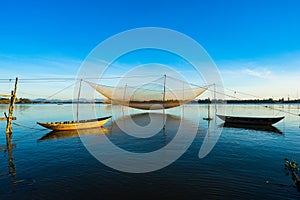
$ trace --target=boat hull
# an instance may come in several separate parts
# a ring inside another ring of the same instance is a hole
[[[90,129],[94,128],[101,127],[108,121],[111,119],[111,116],[107,117],[88,120],[72,121],[54,122],[38,122],[36,123],[46,128],[56,131],[66,131],[84,129]]]
[[[284,116],[282,117],[246,117],[237,117],[233,116],[217,115],[218,117],[227,123],[234,124],[238,124],[255,125],[270,125],[274,124],[278,122],[284,118]]]

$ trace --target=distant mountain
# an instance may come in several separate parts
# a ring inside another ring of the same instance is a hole
[[[33,102],[42,102],[47,100],[43,98],[39,98],[31,100]]]
[[[55,99],[51,99],[37,98],[38,99],[29,100],[34,103],[39,102],[62,102],[65,100]]]

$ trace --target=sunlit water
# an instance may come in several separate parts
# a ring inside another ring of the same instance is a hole
[[[268,131],[228,127],[224,127],[221,135],[213,149],[206,157],[200,159],[198,155],[208,128],[208,122],[201,119],[207,116],[207,106],[194,104],[166,111],[166,126],[152,137],[139,139],[127,135],[116,125],[115,120],[119,120],[126,124],[127,117],[120,115],[114,118],[105,125],[106,136],[115,144],[128,151],[144,153],[154,151],[167,145],[175,136],[182,117],[189,126],[199,126],[197,134],[192,144],[178,160],[167,167],[150,173],[135,174],[120,172],[103,165],[88,152],[76,133],[54,134],[36,125],[36,121],[49,121],[72,120],[73,116],[72,105],[17,105],[14,114],[17,118],[13,127],[13,142],[16,146],[12,153],[13,162],[8,162],[9,156],[6,150],[0,150],[0,199],[82,199],[137,198],[141,199],[151,197],[161,199],[233,199],[298,199],[300,196],[291,177],[287,176],[284,167],[284,158],[294,158],[300,162],[300,117],[287,114],[276,110],[265,108],[261,105],[227,105],[227,114],[240,115],[248,115],[286,116],[284,120],[274,125],[279,131]],[[149,116],[146,112],[130,109],[134,121],[138,124],[143,126],[149,123]],[[219,129],[223,121],[215,119],[209,123],[210,140],[215,137],[214,130]],[[297,105],[276,105],[274,108],[298,114],[300,111]],[[111,107],[106,105],[96,105],[98,116],[104,116],[111,115]],[[6,121],[1,121],[0,126],[0,143],[1,147],[6,147],[5,134]],[[91,133],[81,135],[82,139],[96,139],[102,137]],[[0,113],[7,112],[9,106],[0,104]],[[200,117],[195,112],[196,108],[200,109]],[[189,134],[188,127],[185,134]]]

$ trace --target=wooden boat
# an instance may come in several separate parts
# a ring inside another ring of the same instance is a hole
[[[241,117],[231,116],[219,115],[217,114],[218,117],[227,123],[236,124],[259,125],[270,125],[274,124],[278,122],[284,118],[284,116],[280,117]]]
[[[75,121],[71,121],[53,122],[38,122],[36,123],[46,128],[57,131],[66,131],[82,129],[89,129],[93,128],[102,127],[105,123],[111,119],[111,115],[107,117],[99,118],[95,119],[83,120]]]

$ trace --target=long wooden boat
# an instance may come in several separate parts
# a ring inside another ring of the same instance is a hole
[[[53,122],[38,122],[36,123],[46,128],[57,131],[66,131],[82,129],[89,129],[93,128],[102,127],[105,123],[111,119],[111,115],[107,117],[99,118],[95,119],[83,120],[75,121],[71,121]]]
[[[284,116],[280,117],[241,117],[231,116],[221,115],[217,114],[218,117],[227,123],[236,124],[261,125],[270,125],[274,124],[278,122],[284,118]]]

